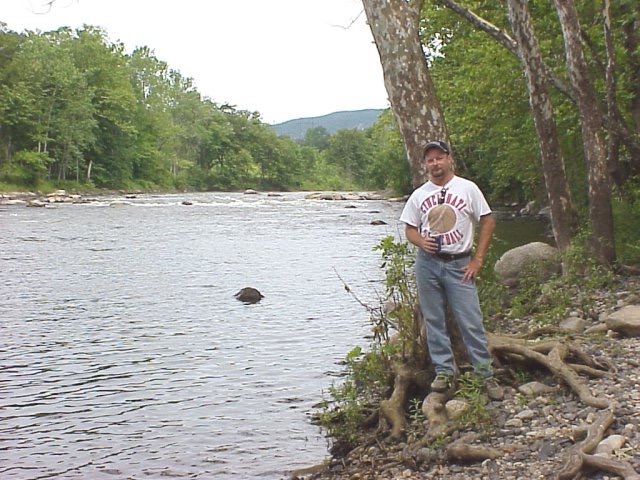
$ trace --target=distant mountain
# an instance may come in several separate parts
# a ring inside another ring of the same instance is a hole
[[[368,128],[374,124],[378,117],[383,111],[382,109],[366,109],[355,111],[344,111],[336,112],[322,116],[295,119],[272,125],[278,135],[283,136],[288,136],[295,140],[303,140],[306,132],[310,128],[321,126],[325,128],[330,135],[341,129],[359,129],[363,130]]]

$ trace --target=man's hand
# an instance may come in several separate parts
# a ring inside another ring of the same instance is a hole
[[[427,236],[423,236],[416,227],[409,225],[405,226],[405,235],[408,241],[415,245],[417,247],[427,252],[432,254],[436,253],[438,249],[438,245],[436,240],[432,238]]]
[[[437,240],[429,236],[425,236],[427,237],[422,237],[422,245],[419,247],[431,254],[435,254],[438,250],[438,245]]]
[[[482,260],[478,258],[473,258],[469,263],[464,269],[465,273],[464,273],[462,281],[463,283],[473,281],[481,269],[483,264]]]

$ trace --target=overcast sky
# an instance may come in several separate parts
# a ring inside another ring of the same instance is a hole
[[[44,7],[46,0],[0,0],[0,19],[13,31],[34,30],[47,31],[63,26],[80,27],[84,24],[102,26],[107,32],[110,40],[123,42],[128,53],[137,46],[147,46],[155,51],[155,55],[184,76],[193,78],[198,91],[219,104],[229,103],[243,109],[260,112],[265,123],[276,123],[295,118],[324,115],[336,111],[387,107],[388,103],[377,52],[359,0],[56,0],[50,11]]]

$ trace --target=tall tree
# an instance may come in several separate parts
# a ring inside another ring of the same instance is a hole
[[[444,117],[428,68],[419,37],[420,14],[424,0],[362,0],[369,25],[380,57],[386,90],[389,96],[390,104],[403,139],[408,159],[411,166],[412,183],[415,188],[427,180],[427,173],[423,160],[423,146],[428,140],[439,139],[448,141],[448,134]]]
[[[530,103],[539,142],[543,172],[551,214],[551,221],[555,239],[559,249],[568,248],[573,235],[573,230],[576,225],[576,218],[557,133],[551,100],[548,90],[544,67],[540,50],[531,19],[526,0],[507,0],[510,20],[516,41],[519,54],[525,73],[529,94]]]
[[[456,7],[457,11],[474,25],[488,32],[505,47],[520,56],[527,74],[530,88],[535,94],[536,124],[546,156],[543,164],[555,212],[554,229],[559,236],[558,243],[564,247],[568,242],[572,217],[571,202],[559,162],[554,162],[551,149],[559,147],[559,142],[551,143],[548,137],[552,112],[541,93],[543,75],[572,99],[578,107],[587,168],[589,219],[592,227],[594,254],[603,265],[611,264],[615,258],[611,201],[611,185],[604,139],[604,120],[590,71],[583,52],[583,43],[589,41],[581,27],[574,3],[570,0],[554,0],[564,41],[566,60],[565,64],[571,80],[571,90],[566,90],[566,84],[554,76],[551,69],[545,66],[536,50],[536,43],[532,27],[518,24],[514,29],[522,46],[501,30],[459,6],[452,0],[441,1]],[[374,39],[380,54],[387,91],[408,151],[415,142],[403,127],[407,125],[407,115],[414,115],[415,122],[433,125],[433,110],[409,109],[403,100],[406,90],[429,92],[428,98],[436,97],[427,67],[425,78],[420,71],[416,76],[413,62],[416,51],[414,33],[417,27],[416,9],[423,5],[421,1],[391,1],[363,0]],[[620,127],[621,138],[632,153],[637,140],[625,128],[623,117],[616,108],[610,108],[610,123],[614,129]],[[522,22],[523,4],[514,1],[510,4],[513,14]],[[422,175],[411,160],[414,181]],[[438,118],[441,129],[446,132],[445,122]],[[593,57],[600,53],[590,43]],[[419,105],[424,105],[423,101],[413,103]],[[629,164],[633,166],[635,162],[631,158]],[[547,120],[546,126],[541,122]],[[557,152],[555,158],[560,159]]]
[[[116,173],[119,169],[114,167],[129,163],[128,159],[132,156],[135,128],[133,124],[133,117],[135,113],[135,98],[129,68],[122,44],[110,42],[104,30],[97,27],[85,26],[75,32],[67,47],[74,59],[74,64],[82,73],[91,91],[91,101],[94,111],[94,130],[95,141],[90,144],[84,153],[84,176],[87,182],[93,182],[93,172],[94,166],[98,172],[97,181],[108,181],[112,171]]]
[[[573,0],[553,0],[560,22],[564,38],[567,67],[579,110],[585,156],[587,163],[589,191],[589,217],[591,224],[594,252],[602,264],[611,265],[615,259],[613,217],[611,201],[611,183],[607,162],[607,150],[604,138],[604,125],[603,116],[599,106],[599,102],[583,52],[580,23]]]

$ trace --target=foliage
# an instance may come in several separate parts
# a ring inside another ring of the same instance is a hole
[[[365,173],[368,185],[374,188],[388,189],[399,194],[410,193],[411,189],[411,177],[409,164],[399,131],[391,111],[387,110],[381,114],[378,120],[369,130],[373,149],[372,157],[365,167]]]
[[[48,166],[51,160],[47,153],[42,153],[26,151],[21,151],[16,153],[11,162],[0,165],[0,176],[10,183],[32,187],[38,187],[46,177]]]
[[[426,418],[422,410],[422,401],[418,398],[412,398],[409,407],[409,419],[408,436],[410,441],[415,441],[423,435],[424,431],[424,422]]]
[[[373,249],[381,252],[382,260],[381,268],[385,268],[385,308],[373,312],[372,316],[374,340],[382,345],[381,352],[385,354],[394,345],[393,354],[398,353],[403,360],[419,358],[418,352],[424,348],[421,343],[421,336],[422,322],[417,321],[415,313],[418,309],[418,303],[414,272],[415,252],[410,244],[406,242],[396,242],[392,236],[387,236]],[[395,339],[391,340],[390,332],[396,332]]]
[[[20,34],[4,29],[0,30],[0,129],[0,181],[30,188],[35,181],[60,182],[72,180],[87,187],[210,190],[234,190],[248,188],[283,190],[298,189],[362,189],[385,184],[385,179],[378,175],[372,181],[368,167],[376,147],[368,131],[346,129],[331,135],[321,129],[310,129],[304,144],[298,144],[288,137],[279,137],[271,126],[263,123],[258,112],[239,110],[231,105],[219,105],[200,95],[193,82],[156,57],[150,47],[142,46],[125,55],[123,45],[109,41],[104,31],[97,27],[86,26],[76,30],[64,28],[48,32],[27,32]],[[36,163],[15,158],[20,151],[42,154],[48,159],[47,171],[43,174]]]
[[[303,145],[311,147],[321,151],[327,149],[329,146],[329,141],[330,135],[328,131],[324,127],[320,126],[315,126],[317,127],[312,127],[306,130],[304,138]]]
[[[553,275],[548,279],[549,270],[543,262],[528,265],[520,278],[518,291],[511,301],[511,308],[509,313],[511,317],[532,316],[531,327],[537,327],[552,325],[557,325],[572,308],[577,308],[585,318],[590,315],[594,307],[595,295],[599,289],[610,287],[614,278],[612,273],[598,264],[588,247],[588,235],[585,230],[575,238],[570,247],[562,253],[563,273]]]
[[[628,190],[628,194],[627,199],[615,198],[613,202],[613,209],[615,230],[616,250],[619,263],[625,265],[636,265],[640,264],[640,237],[637,232],[640,232],[640,178],[636,177],[630,180]]]
[[[371,411],[376,409],[387,387],[389,373],[384,367],[379,354],[375,350],[364,355],[360,347],[356,347],[347,354],[346,363],[345,379],[338,384],[331,385],[328,390],[329,399],[325,397],[319,406],[320,410],[314,415],[314,419],[334,442],[332,450],[337,451],[347,451],[354,447],[360,439],[362,424],[366,417]]]
[[[485,322],[490,323],[493,316],[500,313],[503,309],[507,291],[506,287],[499,282],[494,266],[498,259],[494,251],[490,249],[485,258],[485,265],[477,278],[476,283],[478,294],[483,315]]]
[[[458,423],[464,425],[472,425],[476,428],[481,425],[487,426],[492,422],[491,414],[487,407],[487,403],[484,394],[484,379],[473,372],[466,372],[458,378],[458,387],[456,392],[456,396],[464,400],[469,407],[458,420]]]
[[[523,201],[527,199],[538,199],[538,195],[543,192],[535,133],[531,118],[527,93],[518,58],[499,45],[485,33],[473,27],[451,11],[426,2],[421,32],[424,44],[428,44],[436,37],[444,40],[440,48],[440,55],[432,58],[430,69],[447,122],[454,150],[457,172],[472,179],[492,198],[508,201]],[[502,2],[466,2],[469,8],[475,9],[495,24],[505,26],[505,8]]]
[[[320,412],[316,416],[318,422],[327,432],[337,447],[349,449],[359,437],[362,423],[367,413],[376,408],[386,392],[393,374],[392,365],[394,360],[408,358],[410,352],[419,347],[420,334],[416,330],[413,313],[416,302],[415,283],[412,271],[413,255],[407,243],[396,242],[393,237],[387,236],[373,249],[381,252],[382,266],[385,270],[385,282],[387,303],[393,306],[385,308],[370,309],[373,334],[371,350],[363,354],[361,347],[354,348],[347,356],[345,378],[340,385],[333,385],[329,390],[329,398],[323,401]],[[396,332],[396,336],[392,338],[391,331]]]

